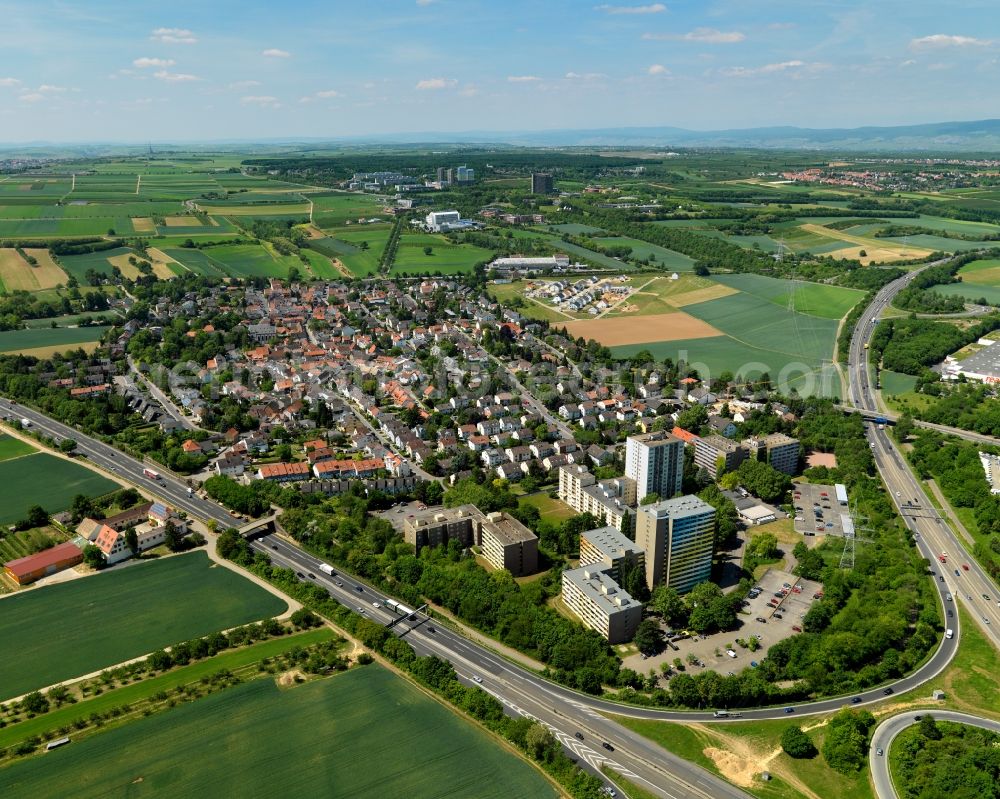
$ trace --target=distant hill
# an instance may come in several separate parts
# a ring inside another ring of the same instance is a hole
[[[818,129],[787,126],[700,131],[668,126],[548,130],[378,133],[359,136],[292,136],[261,139],[199,141],[153,142],[157,153],[173,151],[294,152],[314,152],[326,149],[392,146],[451,147],[465,145],[499,147],[508,146],[529,147],[745,148],[866,152],[1000,153],[1000,119],[933,123],[899,126]],[[0,145],[0,157],[15,154],[28,157],[76,156],[91,157],[112,154],[143,154],[148,144],[108,142],[87,144],[60,144],[41,142]]]
[[[788,149],[812,149],[858,151],[1000,152],[1000,119],[976,121],[933,123],[902,126],[814,129],[790,126],[701,131],[672,127],[634,127],[511,132],[489,131],[457,133],[415,133],[372,137],[369,141],[395,142],[427,142],[502,143],[522,146],[701,147]]]

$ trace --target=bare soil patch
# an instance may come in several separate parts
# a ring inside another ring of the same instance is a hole
[[[110,257],[107,259],[113,266],[117,266],[126,279],[134,280],[141,275],[137,267],[129,263],[129,258],[135,258],[137,257],[129,253],[125,253],[117,256]]]
[[[171,227],[185,227],[202,226],[201,220],[195,216],[168,216],[164,218],[166,226]]]
[[[669,302],[678,307],[682,307],[707,301],[717,299],[734,294],[739,293],[737,289],[721,284],[716,285],[681,293],[670,297]]]
[[[156,228],[152,218],[146,217],[134,217],[132,220],[132,224],[135,232],[155,232]]]
[[[566,322],[565,326],[570,334],[575,337],[591,338],[608,347],[634,344],[723,336],[722,332],[705,322],[683,312],[633,317],[610,317],[598,320],[579,320]]]
[[[64,271],[53,259],[48,249],[40,248],[26,248],[24,253],[36,259],[37,266],[28,266],[38,283],[40,289],[50,289],[68,282],[68,277]]]

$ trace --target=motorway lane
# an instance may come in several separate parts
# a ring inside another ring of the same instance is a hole
[[[30,430],[42,433],[56,440],[71,438],[78,443],[77,452],[102,469],[131,483],[166,502],[175,508],[183,510],[193,519],[214,520],[222,527],[238,527],[244,523],[215,503],[195,496],[188,496],[188,488],[183,481],[163,473],[161,466],[150,467],[162,475],[159,481],[149,479],[142,474],[146,464],[108,445],[26,406],[0,398],[0,415],[18,420],[25,418],[33,422]]]
[[[912,475],[895,443],[886,431],[871,425],[869,435],[877,465],[891,497],[909,529],[916,534],[918,549],[946,579],[936,583],[940,595],[950,591],[956,599],[964,601],[979,626],[994,644],[1000,646],[1000,590],[981,568],[946,521],[942,519],[928,498],[921,483]],[[907,285],[921,269],[909,273],[884,287],[859,319],[851,343],[849,361],[850,401],[857,408],[878,414],[878,407],[873,388],[865,345],[869,343],[880,314],[898,292]],[[937,557],[946,552],[947,564],[942,564]],[[924,268],[942,263],[948,259],[944,259]]]
[[[878,799],[897,799],[897,794],[892,782],[889,770],[889,753],[893,739],[906,728],[915,723],[921,715],[930,715],[937,721],[946,721],[960,723],[978,727],[1000,733],[1000,722],[963,713],[944,710],[915,710],[892,716],[883,721],[873,733],[869,757],[869,762],[876,793]],[[877,754],[880,748],[884,754]]]
[[[600,776],[599,767],[606,764],[634,782],[667,799],[694,797],[698,799],[744,799],[747,794],[697,766],[669,753],[647,740],[599,714],[587,705],[587,697],[558,687],[457,634],[448,627],[423,619],[418,623],[398,622],[394,627],[421,655],[434,654],[451,662],[462,680],[468,685],[477,684],[500,701],[510,715],[518,714],[538,720],[549,728],[570,754]],[[253,548],[270,556],[276,564],[290,567],[303,576],[304,580],[322,585],[337,601],[385,625],[399,617],[384,605],[388,596],[335,567],[336,577],[328,577],[318,568],[321,561],[279,536],[269,535],[252,542]],[[604,749],[603,742],[611,743],[613,751]],[[575,737],[576,732],[583,735],[582,742]],[[378,602],[382,607],[375,609],[372,602]]]

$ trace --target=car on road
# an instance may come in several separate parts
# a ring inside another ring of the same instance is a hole
[[[297,577],[301,578],[299,579],[304,579],[304,574],[301,572],[296,572]]]
[[[336,580],[336,585],[339,587],[343,587],[343,582],[338,580],[337,582]]]
[[[772,617],[772,618],[776,619],[781,620],[783,619],[783,615],[779,613],[774,613]]]
[[[983,618],[983,622],[988,625],[990,624],[990,619],[984,616]]]
[[[922,716],[918,714],[914,717],[914,721],[919,722],[922,718]]]
[[[429,626],[425,629],[427,629],[427,632],[432,634],[435,633],[435,629],[433,626]]]
[[[955,569],[954,572],[955,576],[957,577],[961,576],[960,571],[957,569]]]
[[[883,695],[889,696],[888,695],[893,695],[893,688],[889,687],[883,689]]]
[[[376,602],[372,602],[372,606],[377,609],[378,609],[381,607],[380,603]]]
[[[578,740],[584,740],[584,736],[579,732],[575,732],[574,735]]]
[[[273,544],[271,544],[271,548],[272,550],[276,550],[278,549],[277,545]]]
[[[802,628],[801,627],[797,625],[793,625],[791,629],[796,632],[802,632]]]
[[[884,753],[882,748],[877,748],[876,751],[877,756],[883,756]]]
[[[482,683],[482,679],[481,677],[477,675],[473,675],[472,679],[477,683]]]
[[[851,699],[851,703],[853,704],[857,704],[861,703],[862,699],[860,696],[856,696]]]
[[[355,585],[354,588],[355,591],[359,592],[363,592],[363,587],[359,585]]]
[[[794,708],[792,707],[785,707],[783,712],[787,714],[790,714],[794,712]]]
[[[311,579],[316,579],[314,574],[310,572],[309,574],[308,572],[308,577]]]
[[[731,649],[727,649],[726,654],[731,658],[736,658],[737,656],[736,652]]]
[[[608,742],[602,742],[602,747],[609,751],[614,751],[614,747]]]
[[[357,611],[362,614],[366,613],[365,612],[365,609],[361,606],[357,606]]]
[[[947,612],[947,616],[951,619],[954,615],[952,610],[948,608]]]
[[[962,569],[965,571],[969,571],[969,565],[967,564],[962,564]]]
[[[982,596],[986,601],[991,601],[990,595],[983,593]]]
[[[756,616],[756,621],[760,623],[767,623],[767,620],[763,617],[758,616],[757,618]]]

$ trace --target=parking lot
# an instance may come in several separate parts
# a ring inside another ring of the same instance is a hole
[[[703,636],[675,638],[662,653],[645,659],[638,653],[625,658],[624,665],[646,675],[652,667],[659,673],[661,663],[673,664],[675,657],[681,660],[688,674],[710,669],[724,675],[737,672],[748,666],[753,667],[765,658],[770,646],[801,631],[802,621],[806,613],[816,599],[822,596],[822,584],[812,581],[804,580],[784,571],[768,570],[756,583],[739,618],[742,623],[738,630]],[[757,637],[757,651],[740,645],[738,640],[748,644],[751,637]],[[689,662],[689,657],[695,659],[695,663]]]
[[[403,529],[404,521],[407,517],[425,509],[427,507],[421,501],[412,501],[395,505],[379,512],[376,515],[390,522],[396,531],[402,533]]]
[[[839,504],[833,486],[818,484],[794,483],[793,502],[795,510],[794,530],[808,537],[823,535],[843,536],[844,532],[841,516],[849,513],[848,508]]]

